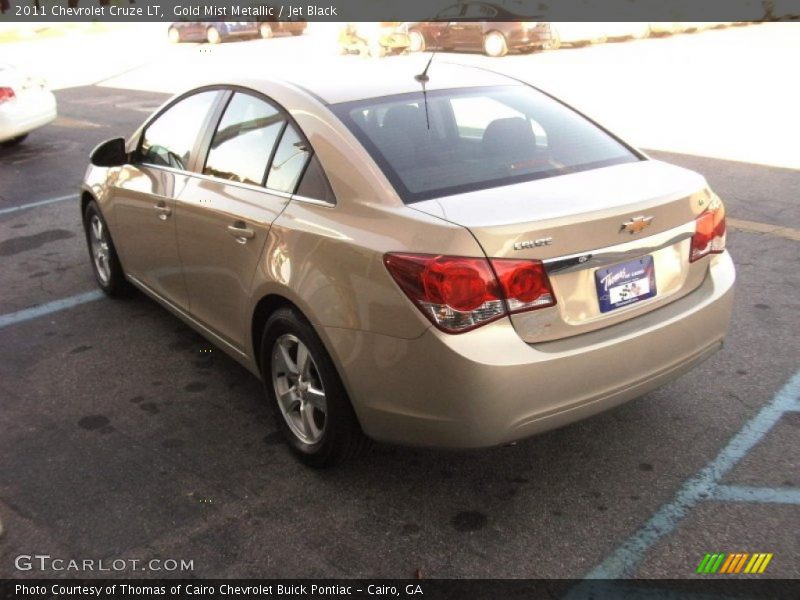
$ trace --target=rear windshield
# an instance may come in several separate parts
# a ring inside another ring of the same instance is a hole
[[[338,104],[331,107],[371,154],[406,203],[641,160],[630,149],[577,113],[535,89],[525,86],[501,86],[427,92],[427,104],[421,92]]]

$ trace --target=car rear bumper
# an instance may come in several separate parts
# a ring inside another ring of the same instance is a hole
[[[49,91],[43,90],[35,92],[29,92],[14,101],[3,103],[0,107],[0,142],[6,141],[27,133],[48,124],[56,118],[56,101],[54,95]]]
[[[486,447],[507,443],[585,418],[639,396],[675,378],[721,348],[732,310],[735,271],[728,253],[713,257],[705,283],[692,293],[654,311],[608,328],[553,342],[529,344],[522,341],[507,318],[461,335],[446,335],[431,327],[417,339],[405,340],[360,331],[332,328],[323,329],[325,340],[333,354],[365,433],[377,440],[404,444],[457,448]]]

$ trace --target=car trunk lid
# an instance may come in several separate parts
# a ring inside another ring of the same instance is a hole
[[[536,259],[545,263],[556,299],[556,306],[514,314],[510,317],[522,339],[531,343],[564,338],[605,327],[650,311],[687,294],[703,282],[708,261],[689,263],[689,247],[697,216],[704,211],[712,196],[703,177],[696,173],[658,161],[646,160],[415,203],[411,207],[468,228],[490,258]]]

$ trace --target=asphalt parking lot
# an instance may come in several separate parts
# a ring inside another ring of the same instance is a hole
[[[738,273],[735,314],[724,350],[665,388],[595,418],[508,447],[476,452],[444,452],[379,445],[361,461],[322,473],[304,468],[285,450],[256,379],[170,314],[142,296],[118,302],[98,297],[89,264],[75,194],[90,149],[104,138],[128,134],[167,97],[164,93],[196,75],[195,62],[209,59],[217,68],[236,58],[264,66],[296,50],[299,65],[314,53],[311,41],[289,38],[224,45],[205,56],[203,46],[160,47],[145,61],[57,91],[60,118],[16,148],[0,148],[0,521],[0,577],[41,576],[14,568],[16,555],[40,553],[63,557],[193,560],[193,577],[410,577],[581,578],[585,576],[692,577],[706,552],[774,553],[764,577],[800,578],[800,341],[800,272],[800,173],[795,144],[773,144],[798,128],[789,107],[800,104],[788,72],[787,48],[800,50],[799,24],[775,24],[502,59],[504,68],[533,81],[539,72],[551,90],[617,126],[656,157],[701,171],[726,203],[731,228],[727,242]],[[682,61],[699,38],[731,41],[764,71],[748,72],[759,86],[744,99],[730,96],[736,66],[722,62],[715,74],[704,61]],[[702,99],[677,105],[682,91],[632,83],[624,94],[594,87],[602,67],[613,82],[646,76],[632,57],[644,53],[665,68],[654,79],[683,81],[694,94],[703,79]],[[444,55],[437,58],[485,63],[484,57]],[[569,79],[557,79],[559,65],[569,70]],[[718,148],[707,141],[719,131]]]

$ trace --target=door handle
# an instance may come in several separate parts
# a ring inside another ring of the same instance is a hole
[[[162,220],[166,220],[172,213],[172,209],[167,206],[165,202],[161,201],[153,206],[159,213],[158,218]]]
[[[235,237],[237,242],[244,245],[250,239],[255,238],[255,232],[251,229],[247,228],[243,223],[238,223],[228,226],[227,229],[230,234]]]

